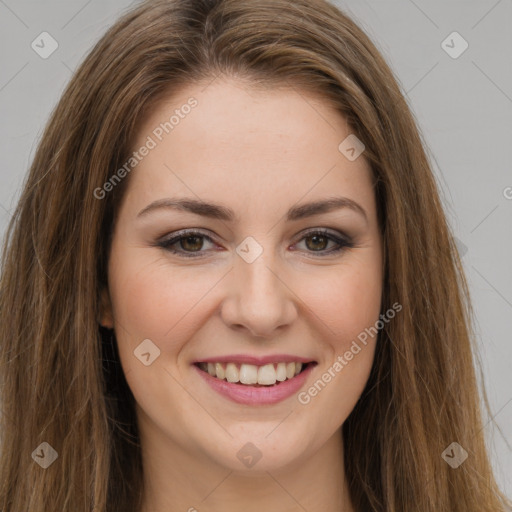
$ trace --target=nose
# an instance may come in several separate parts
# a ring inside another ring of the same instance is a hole
[[[275,259],[266,256],[266,250],[254,261],[250,264],[240,257],[236,257],[233,270],[230,274],[229,288],[222,305],[221,316],[226,325],[235,330],[240,331],[246,330],[254,337],[269,339],[277,335],[295,320],[297,316],[296,298],[293,292],[292,283],[286,281],[284,274],[279,268]]]

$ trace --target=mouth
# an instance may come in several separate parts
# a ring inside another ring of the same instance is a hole
[[[197,361],[191,365],[197,374],[206,385],[216,393],[233,402],[251,406],[269,406],[290,399],[306,385],[318,362],[305,360],[295,361],[293,356],[273,356],[273,361],[267,358],[256,358],[248,356],[235,357],[226,357],[222,362],[211,359],[207,361]]]
[[[297,361],[283,362],[285,361],[259,365],[243,363],[229,362],[197,362],[193,364],[201,371],[208,374],[215,379],[233,384],[255,388],[270,388],[279,386],[288,381],[292,380],[296,377],[305,372],[317,364],[316,361],[303,362]]]

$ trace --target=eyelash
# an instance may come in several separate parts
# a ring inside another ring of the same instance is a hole
[[[198,237],[203,238],[210,242],[216,243],[211,237],[199,231],[191,230],[183,230],[176,233],[170,238],[159,241],[155,245],[168,251],[186,258],[201,258],[200,254],[203,254],[207,251],[186,252],[188,251],[172,249],[172,246],[184,239],[191,237]],[[348,238],[344,238],[335,235],[326,229],[318,228],[305,232],[299,242],[306,238],[315,235],[320,235],[336,243],[339,247],[331,250],[309,251],[314,254],[320,254],[320,257],[327,255],[337,254],[344,251],[345,249],[354,247],[355,244]]]

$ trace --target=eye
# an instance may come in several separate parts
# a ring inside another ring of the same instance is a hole
[[[169,237],[159,241],[155,245],[175,254],[185,257],[190,257],[194,258],[203,257],[208,250],[203,250],[206,242],[215,244],[214,240],[209,236],[200,231],[190,230],[183,230],[173,234]],[[322,256],[338,253],[349,247],[355,247],[350,239],[332,232],[326,229],[317,228],[304,234],[299,242],[305,241],[306,252],[315,253]],[[327,250],[329,243],[334,243],[334,248]],[[294,244],[294,251],[298,244]]]
[[[354,245],[350,239],[331,232],[326,229],[321,229],[317,228],[304,234],[300,241],[304,241],[307,251],[308,252],[319,253],[319,256],[329,255],[341,252],[347,248],[354,247]],[[325,251],[331,241],[335,247]]]
[[[202,232],[190,230],[184,230],[174,234],[169,238],[161,240],[157,245],[174,254],[178,254],[187,257],[201,257],[193,253],[205,253],[201,250],[204,246],[204,239],[211,243],[214,243],[212,238]],[[178,248],[173,247],[178,245]]]

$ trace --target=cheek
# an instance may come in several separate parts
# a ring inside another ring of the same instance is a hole
[[[323,324],[324,328],[322,332],[324,337],[337,352],[347,350],[347,346],[366,328],[375,324],[379,317],[381,307],[382,279],[379,260],[371,255],[367,255],[373,257],[351,261],[327,274],[319,281],[306,280],[303,287],[299,293],[307,308],[314,312],[319,324]]]
[[[118,338],[120,351],[133,351],[144,339],[150,339],[159,347],[163,356],[179,351],[181,346],[198,326],[198,314],[201,310],[200,303],[219,280],[218,272],[196,267],[176,269],[162,255],[149,260],[143,251],[131,250],[129,258],[120,258],[112,265],[110,275],[110,287]]]
[[[180,344],[194,333],[207,318],[216,294],[214,288],[223,281],[226,268],[208,264],[177,267],[171,264],[164,253],[148,252],[148,248],[137,248],[119,245],[113,249],[109,271],[110,289],[118,337],[130,340],[125,344],[133,351],[143,340],[150,339],[166,353],[173,352],[180,349]],[[379,247],[367,247],[348,252],[340,264],[322,267],[313,265],[307,270],[286,272],[283,277],[295,294],[282,299],[296,301],[298,309],[303,308],[296,324],[307,325],[337,352],[344,352],[352,340],[367,327],[374,324],[378,317],[380,309],[382,279]]]
[[[378,320],[381,309],[382,275],[378,254],[368,254],[368,258],[352,259],[333,273],[319,286],[311,287],[311,282],[305,283],[301,293],[304,300],[310,310],[314,312],[317,319],[315,332],[319,339],[325,358],[316,370],[316,376],[311,385],[298,395],[298,401],[313,418],[316,414],[325,416],[325,411],[336,411],[326,420],[325,429],[333,431],[346,420],[360,396],[367,382],[373,362],[377,337],[374,328]],[[306,284],[318,292],[308,294]]]

